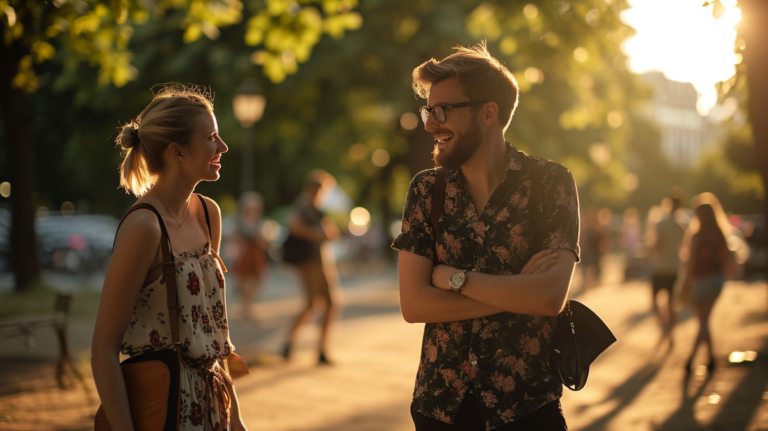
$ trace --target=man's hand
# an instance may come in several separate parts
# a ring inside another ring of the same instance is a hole
[[[526,264],[520,274],[526,274],[541,273],[545,272],[556,264],[558,255],[555,250],[544,250],[535,254]],[[449,281],[451,275],[460,269],[445,265],[438,265],[433,267],[432,276],[432,285],[437,288],[443,290],[450,291],[451,287]]]
[[[543,273],[544,272],[556,264],[558,255],[555,250],[542,250],[531,257],[531,258],[522,269],[521,274]]]
[[[443,290],[450,291],[451,288],[449,280],[451,275],[455,272],[460,270],[456,268],[445,265],[438,265],[433,267],[432,276],[432,285],[437,288]]]

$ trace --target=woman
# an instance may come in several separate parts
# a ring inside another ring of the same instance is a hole
[[[124,126],[116,142],[126,151],[121,168],[121,186],[139,198],[137,204],[147,204],[158,212],[157,216],[150,210],[129,210],[117,232],[112,258],[107,269],[92,342],[92,370],[104,411],[113,430],[132,430],[133,426],[126,390],[119,362],[119,353],[131,356],[131,360],[173,348],[167,313],[166,285],[162,271],[161,225],[166,226],[175,268],[179,316],[178,329],[182,349],[179,375],[180,395],[180,430],[245,430],[234,389],[222,365],[234,348],[230,343],[225,305],[223,266],[218,256],[221,234],[221,215],[218,205],[211,199],[192,193],[200,181],[216,181],[219,177],[221,155],[229,150],[220,137],[210,96],[194,88],[179,86],[167,86],[162,88],[137,118]]]
[[[693,350],[685,366],[686,375],[690,375],[695,354],[701,344],[707,344],[709,359],[707,368],[710,373],[715,369],[715,362],[709,326],[709,318],[714,305],[721,292],[726,278],[736,274],[736,262],[728,248],[726,238],[731,234],[731,228],[717,198],[712,193],[703,193],[692,200],[696,205],[695,218],[691,224],[683,246],[689,256],[685,265],[685,279],[682,290],[683,297],[690,298],[699,322],[699,331],[694,343]]]
[[[263,209],[262,196],[256,192],[251,191],[243,193],[240,199],[240,212],[237,224],[236,234],[239,247],[239,255],[233,269],[238,278],[238,289],[242,302],[242,316],[244,320],[249,321],[253,320],[250,304],[254,295],[259,289],[267,268],[267,256],[265,251],[267,242],[261,233],[262,224],[261,219]]]
[[[339,237],[339,230],[318,208],[329,190],[335,185],[335,179],[328,173],[318,169],[310,172],[306,178],[303,192],[295,201],[289,223],[289,237],[285,244],[286,261],[294,264],[298,267],[302,280],[307,302],[292,325],[282,353],[285,358],[289,359],[292,347],[299,329],[312,315],[314,309],[320,307],[323,311],[318,361],[322,365],[331,364],[327,354],[328,335],[330,326],[338,313],[340,306],[340,295],[334,255],[329,242]]]

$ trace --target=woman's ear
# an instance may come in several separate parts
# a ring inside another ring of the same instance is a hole
[[[483,107],[481,111],[482,115],[482,120],[483,124],[487,126],[492,124],[497,118],[499,109],[497,104],[494,102],[487,102]]]
[[[182,161],[184,158],[184,148],[173,141],[168,147],[168,155],[172,161]]]

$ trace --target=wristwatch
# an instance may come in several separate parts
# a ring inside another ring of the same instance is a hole
[[[452,273],[449,278],[450,289],[454,292],[460,293],[462,290],[462,288],[466,282],[467,277],[466,276],[467,270],[460,270]]]

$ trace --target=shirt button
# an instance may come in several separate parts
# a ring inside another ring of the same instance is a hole
[[[471,360],[471,365],[474,366],[478,365],[477,364],[477,360],[473,360],[472,362]]]

